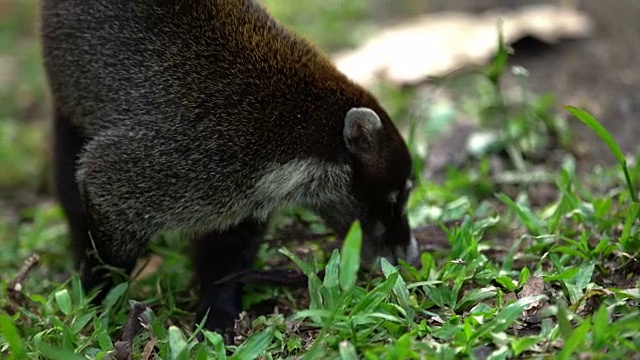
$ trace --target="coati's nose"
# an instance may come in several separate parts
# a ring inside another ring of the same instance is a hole
[[[416,266],[420,255],[418,243],[412,232],[409,241],[406,245],[399,245],[392,248],[384,247],[381,250],[377,252],[370,247],[363,248],[361,259],[361,263],[363,267],[373,270],[379,266],[378,258],[383,258],[393,265],[398,265],[400,259],[413,266]]]
[[[417,265],[417,261],[420,255],[419,251],[419,247],[414,235],[411,231],[410,239],[409,243],[405,246],[396,246],[393,251],[393,254],[397,264],[397,259],[401,259],[405,262],[412,265]]]

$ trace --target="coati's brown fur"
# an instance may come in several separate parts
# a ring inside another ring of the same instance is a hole
[[[92,252],[92,239],[102,261],[130,272],[151,238],[165,231],[178,231],[192,241],[192,258],[201,293],[198,321],[210,310],[205,327],[219,332],[231,326],[240,309],[241,290],[238,285],[212,286],[214,281],[230,273],[250,267],[270,215],[285,206],[296,204],[315,210],[342,237],[355,219],[361,220],[364,236],[363,258],[369,264],[377,256],[412,261],[418,254],[405,213],[405,202],[410,190],[411,161],[406,145],[387,113],[369,92],[345,78],[316,47],[280,26],[257,2],[245,0],[41,0],[41,26],[44,63],[54,102],[54,156],[57,195],[68,218],[77,263],[86,291],[103,284],[98,302],[113,283]]]

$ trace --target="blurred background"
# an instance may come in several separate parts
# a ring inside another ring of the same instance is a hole
[[[445,14],[470,14],[474,17],[489,11],[506,11],[528,5],[548,4],[574,10],[593,24],[592,29],[577,37],[564,28],[565,18],[524,17],[530,23],[547,24],[551,32],[569,33],[568,39],[550,43],[526,37],[512,41],[513,52],[508,60],[509,65],[500,86],[508,94],[549,94],[547,98],[536,98],[537,103],[556,109],[559,118],[566,117],[558,107],[562,104],[581,106],[594,113],[612,133],[625,152],[636,152],[640,132],[640,0],[567,0],[561,1],[487,0],[261,0],[274,15],[333,55],[347,51],[356,52],[366,43],[388,30],[423,16],[444,19]],[[66,234],[59,209],[52,203],[50,189],[48,134],[49,101],[41,65],[37,29],[37,0],[0,0],[0,247],[0,273],[12,265],[16,255],[40,247],[46,247],[45,256],[55,264],[57,255],[63,252]],[[370,86],[399,123],[405,123],[413,116],[424,129],[421,146],[423,153],[433,164],[432,172],[424,172],[437,180],[438,173],[433,168],[462,164],[460,143],[468,144],[483,113],[478,110],[483,104],[486,87],[466,75],[460,75],[461,83],[450,77],[446,86],[440,81],[429,81],[426,72],[423,80],[410,84],[380,80]],[[454,16],[451,23],[444,21],[428,30],[431,38],[445,45],[430,49],[427,42],[405,43],[403,49],[418,62],[426,63],[448,51],[464,53],[475,46],[466,41],[474,32],[473,24],[456,25]],[[570,147],[586,170],[614,161],[602,144],[581,123],[569,122],[569,136],[563,145]],[[497,30],[482,50],[497,45]],[[464,25],[466,31],[454,38],[448,38],[449,34]],[[553,150],[547,148],[540,159],[552,159]],[[462,133],[464,140],[456,140]]]

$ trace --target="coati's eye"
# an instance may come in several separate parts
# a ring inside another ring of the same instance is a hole
[[[400,196],[403,200],[407,200],[406,199],[410,193],[413,187],[413,182],[411,179],[407,179],[409,180],[406,180],[404,189],[400,190],[397,190],[390,192],[387,199],[389,203],[394,204],[398,203]]]
[[[392,191],[388,196],[388,202],[393,204],[397,203],[399,194],[399,191]]]
[[[409,179],[405,181],[405,185],[403,189],[390,192],[387,198],[388,201],[391,206],[391,218],[395,217],[397,213],[404,213],[406,210],[405,203],[410,193],[413,188],[413,180]]]

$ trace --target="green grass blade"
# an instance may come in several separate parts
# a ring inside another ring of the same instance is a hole
[[[300,268],[306,276],[311,276],[315,275],[314,269],[297,256],[297,255],[285,247],[283,247],[279,249],[280,253],[288,257],[294,264]]]
[[[465,311],[479,303],[485,300],[490,298],[494,298],[497,294],[496,288],[493,286],[483,288],[479,289],[473,289],[467,292],[462,298],[456,305],[456,310],[461,310]]]
[[[389,275],[386,280],[377,286],[370,292],[361,300],[357,303],[351,312],[351,316],[357,315],[362,312],[364,313],[368,313],[372,312],[377,309],[378,305],[384,301],[391,293],[400,274],[396,272]]]
[[[41,349],[41,354],[45,359],[56,360],[86,360],[85,357],[68,350],[59,349],[47,344],[42,344]]]
[[[288,249],[283,247],[279,249],[280,253],[286,256],[296,264],[303,272],[308,278],[309,295],[311,300],[310,309],[319,309],[323,308],[323,304],[322,297],[320,293],[323,284],[315,272],[312,266],[307,264],[294,253]]]
[[[594,131],[609,148],[612,153],[619,163],[622,168],[632,201],[634,202],[638,202],[637,196],[627,167],[627,163],[624,154],[612,136],[596,118],[586,111],[572,106],[565,105],[564,108],[573,115]]]
[[[635,251],[638,247],[637,248],[638,244],[635,240],[637,239],[632,235],[632,228],[640,212],[640,203],[636,202],[632,203],[624,225],[622,233],[619,240],[621,245],[624,250],[631,253]]]
[[[546,296],[541,295],[523,298],[506,306],[494,319],[478,328],[472,335],[470,338],[470,343],[481,338],[485,335],[494,332],[499,332],[503,331],[509,327],[523,312],[527,308],[532,304],[539,302],[547,298]]]
[[[224,339],[222,337],[219,333],[215,332],[204,331],[204,335],[206,339],[214,348],[219,360],[227,360],[226,351],[226,347],[224,343]]]
[[[125,294],[129,288],[129,282],[124,282],[117,285],[111,289],[105,298],[103,305],[103,309],[109,309],[113,307]]]
[[[254,334],[242,345],[238,349],[233,355],[230,359],[233,360],[249,360],[256,359],[260,354],[266,350],[271,343],[274,333],[273,328],[268,328],[258,333]]]
[[[57,303],[59,308],[64,314],[68,316],[71,313],[72,309],[71,298],[69,293],[67,289],[63,289],[55,293],[55,297],[56,303]]]
[[[22,359],[26,357],[25,347],[17,328],[10,317],[6,314],[0,314],[0,332],[4,338],[8,343],[11,353],[9,359]]]
[[[594,131],[609,148],[619,163],[626,164],[626,160],[623,153],[609,132],[603,127],[599,121],[588,112],[584,110],[568,105],[563,107],[573,115]]]
[[[339,284],[340,260],[340,253],[336,248],[333,252],[325,268],[325,274],[321,290],[321,294],[323,299],[323,305],[328,309],[332,309],[339,305],[341,294]]]
[[[400,275],[398,277],[394,286],[393,291],[396,297],[401,308],[406,312],[407,316],[407,321],[409,325],[413,322],[415,313],[412,307],[409,299],[410,297],[409,291],[404,280]],[[385,259],[383,257],[381,260],[382,270],[385,276],[388,277],[395,273],[398,273],[398,270]]]
[[[495,196],[512,210],[516,212],[522,222],[533,235],[536,236],[541,234],[541,225],[539,220],[531,210],[520,205],[515,202],[509,197],[505,193],[500,193]]]
[[[504,40],[503,27],[503,23],[501,20],[498,24],[498,47],[497,52],[492,62],[486,71],[485,75],[492,83],[497,84],[504,72],[507,64],[507,60],[509,55],[506,48]]]
[[[355,348],[351,343],[347,341],[344,341],[340,343],[339,348],[340,358],[343,360],[357,360],[358,358]]]
[[[355,285],[360,264],[360,255],[362,243],[362,233],[359,221],[355,221],[352,225],[350,230],[343,244],[342,251],[342,255],[340,265],[340,284],[344,292],[351,290],[350,289]]]
[[[178,327],[174,326],[170,326],[168,330],[169,340],[169,346],[171,355],[171,359],[175,360],[180,359],[184,356],[184,352],[188,345],[181,331]]]
[[[571,333],[565,340],[562,350],[557,358],[563,360],[570,359],[572,354],[576,351],[581,343],[585,342],[587,333],[588,333],[591,327],[591,323],[589,321],[585,321],[574,330]]]
[[[95,310],[81,315],[74,319],[74,320],[70,328],[72,334],[76,335],[82,331],[85,327],[92,319],[95,314]]]

